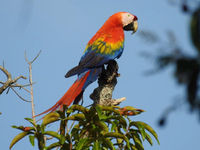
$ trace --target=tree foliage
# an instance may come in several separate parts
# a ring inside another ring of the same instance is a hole
[[[131,120],[130,116],[134,116],[144,112],[143,110],[134,108],[129,106],[122,108],[115,106],[104,106],[98,105],[87,108],[80,105],[73,105],[67,109],[66,107],[61,111],[53,112],[46,115],[43,119],[42,124],[35,124],[33,120],[29,118],[24,118],[32,125],[27,127],[21,126],[12,126],[12,127],[22,131],[22,132],[15,136],[11,143],[9,148],[11,149],[14,145],[25,137],[29,137],[30,144],[35,146],[35,139],[38,143],[38,148],[41,150],[49,150],[58,147],[62,150],[66,149],[73,150],[87,150],[91,149],[96,150],[105,150],[109,149],[113,150],[117,149],[121,149],[144,150],[143,141],[149,142],[149,144],[153,145],[152,135],[156,139],[159,144],[158,136],[151,126],[143,122],[139,121],[135,121]],[[59,122],[59,132],[48,130],[48,126],[54,124],[55,122]],[[46,141],[49,137],[53,142],[49,145],[46,144]]]

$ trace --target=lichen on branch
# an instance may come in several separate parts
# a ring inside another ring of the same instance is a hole
[[[110,60],[105,68],[104,66],[102,70],[102,72],[98,80],[98,87],[94,89],[93,93],[90,96],[90,98],[94,101],[94,105],[98,104],[106,106],[112,106],[117,105],[126,99],[125,97],[118,99],[113,99],[112,96],[113,91],[117,83],[117,77],[119,77],[118,68],[119,68],[117,62],[114,60]]]

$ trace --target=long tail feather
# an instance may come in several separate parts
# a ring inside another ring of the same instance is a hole
[[[57,103],[50,108],[43,112],[39,114],[34,116],[35,117],[37,117],[47,113],[52,112],[59,108],[59,106],[61,110],[63,106],[64,105],[69,106],[76,98],[76,97],[80,95],[80,93],[84,91],[83,87],[90,73],[90,71],[88,71],[85,75],[80,78],[79,80],[79,77],[69,89]]]

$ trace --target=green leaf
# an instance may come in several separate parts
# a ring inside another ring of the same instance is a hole
[[[14,126],[10,126],[13,128],[18,129],[25,132],[33,131],[35,131],[35,128],[34,127],[30,127],[18,126],[12,125]],[[29,131],[25,131],[28,127],[29,129]],[[29,132],[31,133],[33,132]]]
[[[93,150],[101,150],[99,141],[97,139],[94,143],[93,148]]]
[[[12,125],[14,126],[10,126],[13,128],[18,129],[18,126]]]
[[[47,147],[46,146],[46,150],[50,150],[59,146],[60,146],[62,145],[58,142],[57,142],[55,143],[54,143],[50,145]]]
[[[143,112],[144,112],[144,110],[135,108],[130,106],[127,106],[119,109],[120,114],[127,116],[132,116],[137,115]]]
[[[116,116],[110,116],[106,118],[108,119],[104,120],[109,123],[111,122],[111,120],[117,121],[117,125],[122,125],[122,126],[125,130],[127,127],[127,123],[124,117],[125,116],[121,116],[120,115]]]
[[[129,134],[130,132],[132,139],[134,135],[135,136],[139,139],[137,140],[140,140],[140,143],[142,143],[142,139],[140,137],[140,131],[139,130],[131,129],[129,130]]]
[[[60,143],[63,144],[65,143],[65,138],[62,134],[60,138]]]
[[[117,138],[117,144],[120,144],[118,145],[123,144],[123,142],[124,140],[120,138]]]
[[[32,146],[34,146],[34,141],[35,137],[33,135],[29,135],[29,140]]]
[[[102,111],[101,106],[100,108],[97,104],[96,109],[97,113],[100,119],[101,119],[102,113]]]
[[[107,125],[102,121],[94,121],[94,124],[98,126],[99,128],[105,132],[108,132],[109,130]]]
[[[102,111],[101,107],[98,106],[100,105],[96,105],[96,107],[95,108],[99,118],[99,120],[103,120],[102,121],[107,119],[108,118],[110,117],[108,116],[103,112]],[[95,112],[94,111],[94,113],[95,113]]]
[[[44,117],[42,124],[44,126],[48,125],[49,124],[59,120],[60,116],[59,113],[55,112],[52,112],[48,114]]]
[[[152,127],[145,123],[140,121],[138,121],[136,122],[142,125],[142,126],[152,134],[157,141],[158,144],[160,144],[159,139],[158,141],[158,136],[154,129]]]
[[[67,113],[70,114],[70,113],[75,111],[79,111],[85,114],[89,111],[88,109],[80,105],[72,105],[69,109],[68,107]]]
[[[28,121],[34,126],[36,126],[36,125],[32,118],[23,118]]]
[[[10,149],[20,140],[29,134],[29,132],[24,132],[20,133],[16,136],[15,136],[10,145],[9,148]]]
[[[116,118],[120,121],[119,122],[123,127],[125,130],[127,127],[127,123],[123,116],[119,116]]]
[[[54,131],[46,131],[42,134],[47,135],[48,135],[56,138],[60,140],[61,140],[61,135]]]
[[[107,146],[106,147],[106,148],[110,148],[111,150],[115,150],[115,148],[113,144],[109,138],[103,138],[102,141],[103,141],[103,145]]]
[[[130,150],[130,145],[129,140],[126,136],[120,133],[113,132],[109,132],[109,133],[104,134],[104,137],[108,137],[121,138],[125,140],[127,144],[127,146]]]
[[[24,126],[16,126],[14,125],[10,127],[17,129],[24,131],[22,130],[24,130]]]
[[[146,137],[146,133],[143,126],[139,124],[137,126],[141,134],[142,138],[143,142],[144,141]]]
[[[139,136],[140,135],[134,134],[133,135],[133,139],[135,143],[136,148],[139,150],[144,150],[144,148]]]
[[[152,140],[149,134],[146,133],[146,140],[150,143],[151,147],[153,144]]]
[[[86,120],[85,119],[85,115],[81,113],[77,113],[79,114],[75,114],[66,118],[68,120],[82,121]]]
[[[130,142],[130,146],[132,150],[138,150],[136,147],[136,146],[131,143]]]
[[[139,122],[136,122],[132,121],[129,125],[130,127],[133,126],[137,127],[140,132],[140,133],[144,142],[146,135],[145,129],[144,131],[145,127]]]
[[[112,123],[111,132],[113,132],[113,131],[117,126],[119,122],[120,121],[114,120]]]
[[[105,106],[99,105],[99,106],[102,110],[103,111],[109,111],[114,113],[120,115],[120,113],[118,110],[117,111],[115,106]]]
[[[65,143],[65,137],[62,135],[61,135],[54,131],[46,131],[42,134],[47,135],[57,138],[60,142],[61,145]]]
[[[80,142],[79,140],[77,147],[76,145],[76,150],[82,150],[84,146],[86,146],[90,140],[87,138],[82,138],[84,139],[80,139]]]

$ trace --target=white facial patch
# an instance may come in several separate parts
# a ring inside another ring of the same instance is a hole
[[[132,14],[128,13],[123,13],[122,16],[122,22],[123,26],[125,26],[131,23],[132,21],[133,23],[134,16]]]

